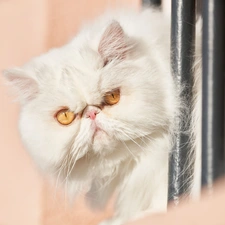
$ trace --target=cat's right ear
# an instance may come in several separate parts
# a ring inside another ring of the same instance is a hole
[[[128,46],[126,40],[127,39],[125,34],[120,24],[116,21],[112,21],[112,23],[108,25],[102,36],[99,44],[98,51],[103,59],[104,61],[104,65],[105,65],[112,60],[115,59],[123,60],[126,56],[128,48]]]
[[[11,69],[2,71],[6,81],[6,85],[10,86],[15,93],[18,98],[18,99],[22,104],[27,102],[33,99],[37,96],[38,92],[38,84],[36,80],[35,80],[26,73],[26,72],[19,68],[15,68]]]

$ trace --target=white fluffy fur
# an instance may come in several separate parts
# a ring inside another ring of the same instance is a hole
[[[95,208],[104,208],[114,191],[118,189],[118,196],[115,208],[115,214],[112,219],[101,224],[108,224],[117,225],[136,216],[145,211],[153,212],[166,209],[167,198],[168,154],[172,147],[175,130],[174,119],[180,112],[180,100],[170,70],[170,21],[159,12],[151,10],[147,10],[140,13],[130,12],[108,13],[86,27],[68,44],[60,48],[51,50],[47,53],[32,60],[21,69],[13,69],[6,72],[6,76],[17,92],[22,105],[19,126],[22,139],[27,149],[40,168],[46,173],[53,175],[66,184],[67,191],[73,196],[82,191],[86,191],[88,204]],[[125,41],[126,45],[121,45],[123,57],[118,57],[116,52],[114,59],[111,53],[116,43],[107,48],[107,43],[115,42],[116,35],[110,40],[105,41],[103,53],[98,49],[105,31],[114,20],[123,28],[119,35],[124,35],[121,40]],[[120,87],[121,98],[118,104],[111,106],[104,106],[97,116],[95,122],[84,115],[86,111],[101,104],[104,93]],[[67,106],[76,113],[84,113],[68,126],[62,126],[54,119],[54,115],[62,106]],[[93,138],[93,123],[103,130]],[[110,56],[110,61],[104,66],[103,54]]]

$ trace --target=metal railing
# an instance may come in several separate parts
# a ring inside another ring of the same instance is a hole
[[[172,0],[171,3],[171,64],[172,73],[176,78],[178,89],[185,82],[186,89],[182,92],[181,97],[187,101],[189,107],[191,103],[193,76],[192,71],[195,53],[195,31],[196,13],[202,14],[203,27],[202,28],[202,185],[211,189],[213,185],[214,180],[221,176],[225,172],[224,129],[225,122],[224,118],[225,62],[225,0]],[[169,177],[169,195],[168,199],[173,201],[176,206],[179,202],[181,194],[184,196],[189,190],[189,179],[193,171],[193,167],[190,167],[190,162],[187,162],[191,153],[190,148],[187,144],[189,137],[185,132],[190,124],[189,121],[178,121],[182,125],[176,138],[176,142],[170,158]],[[161,0],[143,0],[143,4],[150,5],[160,6]]]
[[[202,5],[203,27],[203,59],[202,63],[203,67],[203,83],[202,87],[203,91],[202,106],[202,184],[212,188],[213,181],[223,173],[224,169],[224,96],[225,56],[225,1],[221,0],[204,0]]]
[[[171,25],[171,65],[172,73],[175,78],[177,87],[181,96],[180,97],[186,101],[186,106],[187,106],[185,114],[190,116],[191,112],[193,78],[193,70],[195,47],[195,0],[184,1],[172,1],[171,14],[172,12]],[[190,159],[191,149],[188,144],[191,137],[188,132],[190,124],[190,117],[185,117],[186,121],[182,117],[178,117],[177,122],[179,129],[176,138],[175,145],[170,157],[169,178],[169,200],[173,200],[176,205],[179,201],[179,196],[188,192],[191,174],[193,172],[188,159]],[[181,91],[183,88],[185,82],[185,89]]]

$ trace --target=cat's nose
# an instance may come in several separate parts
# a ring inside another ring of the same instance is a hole
[[[88,117],[92,120],[94,120],[95,119],[97,114],[98,114],[97,110],[91,110],[87,112],[86,115]]]
[[[84,113],[86,118],[90,118],[91,120],[95,120],[95,119],[97,115],[100,111],[100,108],[91,106],[87,107]]]

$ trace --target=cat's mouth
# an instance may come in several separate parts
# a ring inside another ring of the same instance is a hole
[[[95,123],[93,123],[91,127],[93,132],[92,137],[92,143],[94,143],[95,139],[102,139],[100,138],[104,135],[107,135],[107,132],[106,132]]]
[[[103,133],[106,134],[107,134],[105,131],[98,127],[96,127],[93,134],[93,138],[96,138],[94,137],[99,136],[103,134]]]
[[[103,130],[96,126],[95,130],[94,131],[93,136],[94,136],[98,133],[103,131]]]

